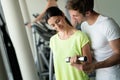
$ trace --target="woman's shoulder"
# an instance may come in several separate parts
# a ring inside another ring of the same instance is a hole
[[[50,39],[51,40],[52,40],[56,39],[58,34],[57,33],[53,35]]]
[[[76,30],[76,35],[84,35],[85,33],[80,30]]]
[[[78,38],[83,38],[87,37],[85,33],[80,30],[77,30],[75,34],[75,37]]]

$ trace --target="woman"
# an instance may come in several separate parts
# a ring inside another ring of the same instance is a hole
[[[51,37],[50,42],[50,47],[53,52],[53,56],[54,62],[55,72],[56,80],[89,80],[89,78],[87,74],[83,71],[82,70],[80,71],[73,67],[69,64],[65,62],[65,58],[68,57],[72,57],[76,55],[79,56],[86,56],[88,60],[87,61],[85,64],[88,64],[92,62],[90,50],[89,43],[89,41],[86,35],[79,30],[75,29],[68,20],[65,16],[63,12],[57,7],[51,7],[46,10],[44,18],[45,18],[46,23],[48,23],[53,29],[57,31],[57,33],[53,36]],[[82,67],[82,62],[81,65]]]

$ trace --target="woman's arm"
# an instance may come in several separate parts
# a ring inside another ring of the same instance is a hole
[[[86,64],[91,64],[92,62],[92,56],[89,43],[87,43],[84,47],[83,45],[82,51],[82,55],[87,57],[87,62],[82,62],[82,63],[77,61],[77,59],[79,56],[78,55],[71,57],[70,61],[71,65],[75,67],[79,70],[84,70],[84,66],[88,65]]]
[[[87,63],[92,63],[92,56],[89,43],[87,43],[84,47],[83,45],[82,52],[83,56],[86,56],[87,58]]]

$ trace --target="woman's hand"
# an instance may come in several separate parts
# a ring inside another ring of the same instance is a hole
[[[90,73],[94,71],[95,69],[95,64],[93,63],[81,62],[77,60],[78,56],[73,56],[75,57],[71,57],[70,62],[72,66],[78,68],[76,69],[81,70],[85,72],[86,73]]]
[[[76,67],[78,70],[83,70],[83,64],[84,62],[79,61],[78,58],[79,57],[81,56],[74,56],[70,58],[70,62],[72,66]]]

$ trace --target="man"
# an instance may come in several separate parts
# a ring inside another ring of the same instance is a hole
[[[91,45],[93,52],[94,55],[93,56],[95,59],[97,61],[91,64],[87,65],[76,64],[74,59],[77,59],[75,58],[71,58],[74,60],[71,60],[71,64],[76,67],[80,70],[82,70],[81,69],[87,72],[97,71],[96,72],[96,80],[119,80],[120,78],[119,73],[120,75],[120,28],[116,22],[111,18],[102,15],[93,10],[94,6],[94,0],[68,0],[67,5],[66,3],[66,8],[67,8],[70,14],[71,20],[73,24],[74,25],[75,25],[82,22],[81,27],[82,31],[86,33],[88,36],[91,42]],[[82,65],[82,68],[81,67]]]

